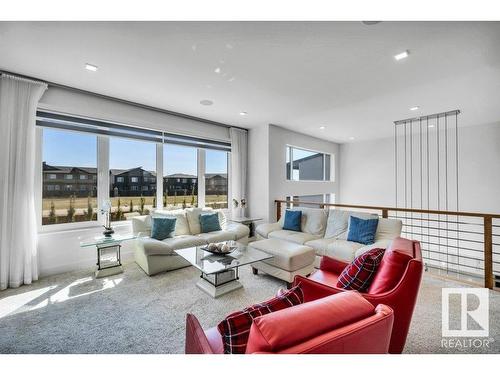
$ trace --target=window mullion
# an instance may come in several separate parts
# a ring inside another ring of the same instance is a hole
[[[97,194],[97,207],[98,221],[102,223],[103,219],[101,212],[101,208],[103,207],[103,202],[110,200],[109,191],[109,136],[100,136],[97,137],[98,146],[97,149],[97,169],[98,173]]]
[[[205,149],[198,149],[197,156],[197,160],[198,194],[198,207],[205,207],[205,178],[206,162],[205,164],[206,157],[206,153]]]
[[[161,209],[163,208],[163,143],[157,143],[156,146],[156,208]]]

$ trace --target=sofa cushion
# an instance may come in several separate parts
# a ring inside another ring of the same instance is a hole
[[[265,252],[274,256],[271,258],[263,261],[263,262],[277,268],[291,272],[301,269],[314,263],[315,257],[315,252],[311,247],[277,239],[271,238],[269,239],[252,242],[248,245],[251,247]]]
[[[328,215],[325,233],[324,238],[335,238],[347,231],[349,216],[350,215],[349,211],[340,210],[334,209],[330,209]]]
[[[223,226],[223,231],[229,233],[233,236],[232,240],[239,240],[248,236],[249,236],[250,230],[248,226],[243,224],[231,222]]]
[[[390,240],[378,240],[380,241],[376,241],[372,244],[363,246],[357,250],[356,251],[354,257],[356,257],[372,249],[377,248],[382,248],[387,249],[392,241]]]
[[[270,233],[268,237],[271,238],[281,239],[287,241],[299,244],[304,244],[304,243],[315,239],[319,239],[321,237],[318,235],[314,235],[306,233],[284,230],[275,231]]]
[[[175,235],[176,217],[152,217],[152,222],[151,237],[158,240],[163,240],[167,238],[171,238]]]
[[[268,238],[268,236],[271,232],[281,230],[282,228],[279,222],[275,223],[266,223],[258,225],[255,230],[257,234],[264,238]]]
[[[326,225],[327,219],[327,211],[323,209],[315,208],[296,207],[286,210],[297,211],[302,211],[301,226],[301,231],[306,233],[318,235],[323,236],[325,232]],[[284,221],[284,215],[282,215],[279,222],[280,226],[283,227]]]
[[[175,236],[184,235],[189,235],[190,233],[189,227],[187,219],[185,210],[179,209],[181,210],[155,210],[151,217],[176,217]]]
[[[207,233],[221,230],[221,226],[219,222],[219,216],[217,212],[202,212],[199,217],[200,223],[201,232],[203,233]]]
[[[347,241],[351,241],[361,243],[365,245],[369,245],[375,243],[375,234],[377,229],[378,223],[378,218],[370,219],[363,219],[351,216],[349,220],[349,225]]]
[[[168,238],[162,241],[157,240],[150,238],[141,238],[137,240],[141,242],[145,255],[173,255],[175,254],[174,250],[190,247],[199,246],[207,243],[205,239],[196,236],[188,235],[182,236],[176,236],[172,238]]]
[[[408,246],[404,247],[400,245],[401,250],[398,250],[398,244],[402,243],[399,241],[395,241],[396,245],[391,245],[386,251],[379,267],[368,290],[368,293],[373,294],[377,294],[387,292],[394,288],[401,279],[408,265],[408,263],[413,257],[413,243],[409,240],[404,240],[407,241]],[[411,250],[408,249],[411,245]]]
[[[334,238],[321,238],[319,239],[311,240],[304,243],[307,246],[312,247],[317,255],[322,256],[326,254],[327,249],[328,245],[332,244],[335,240]]]
[[[248,307],[241,311],[235,312],[231,314],[218,324],[217,328],[222,337],[225,354],[245,354],[246,348],[251,327],[255,318],[290,307],[302,304],[304,300],[304,296],[299,284],[281,295],[264,302]]]
[[[235,238],[235,234],[229,231],[223,230],[219,230],[221,231],[215,231],[207,233],[202,233],[196,236],[202,239],[208,243],[217,242],[227,241],[232,240],[236,240]]]
[[[376,272],[386,249],[375,248],[355,258],[353,262],[346,267],[338,277],[337,287],[349,290],[363,291],[367,290]]]
[[[401,236],[402,226],[402,221],[398,219],[379,218],[379,220],[375,237],[375,241],[384,240],[392,240],[397,237]]]
[[[363,245],[355,242],[351,242],[344,240],[336,240],[327,246],[326,253],[325,255],[344,261],[349,263],[355,258],[355,254],[357,250],[364,246]]]
[[[150,215],[145,215],[141,216],[138,216],[132,217],[129,219],[132,223],[132,228],[135,235],[141,234],[143,235],[150,236],[151,232],[151,226],[152,224]]]
[[[283,225],[283,229],[286,230],[299,232],[301,229],[301,227],[302,211],[298,210],[286,210],[285,215],[285,217]]]

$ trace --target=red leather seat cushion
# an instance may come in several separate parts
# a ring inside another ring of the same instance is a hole
[[[322,284],[334,287],[337,285],[338,279],[338,275],[330,272],[319,270],[318,270],[308,277],[309,279],[317,282]]]
[[[275,352],[289,347],[365,318],[374,313],[374,306],[363,298],[358,292],[352,291],[333,295],[256,318],[251,328],[246,353],[263,352]]]
[[[250,329],[255,319],[266,314],[291,307],[297,305],[302,304],[304,300],[304,294],[299,284],[282,294],[265,302],[251,306],[241,311],[235,312],[229,315],[222,321],[218,324],[217,328],[221,336],[225,354],[245,354]]]
[[[399,282],[403,276],[409,262],[414,256],[414,249],[413,242],[406,239],[398,238],[397,237],[386,251],[377,271],[367,292],[370,294],[380,294],[392,290]]]
[[[214,354],[223,354],[224,352],[224,348],[222,338],[216,326],[211,328],[205,331],[205,334],[207,338],[209,344]]]

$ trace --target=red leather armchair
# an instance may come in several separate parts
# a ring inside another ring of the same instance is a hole
[[[394,321],[390,345],[388,353],[401,353],[404,347],[417,297],[422,277],[423,266],[420,246],[419,242],[401,238],[396,238],[387,249],[371,284],[367,291],[361,294],[365,299],[374,305],[384,304],[391,307],[394,311]],[[296,276],[294,284],[301,283],[303,289],[315,291],[312,293],[335,294],[346,291],[336,287],[338,277],[342,271],[348,264],[338,260],[324,256],[321,261],[320,268],[308,278]],[[312,296],[311,291],[307,295]]]
[[[382,305],[375,307],[360,296],[358,292],[348,292],[335,295],[324,293],[321,288],[317,289],[308,287],[304,293],[308,293],[309,302],[272,313],[256,318],[251,326],[246,353],[276,354],[281,353],[295,354],[306,353],[325,354],[348,353],[387,353],[390,340],[393,322],[393,311],[389,307]],[[204,331],[195,316],[187,313],[185,354],[223,354],[223,348],[222,339],[216,327]]]

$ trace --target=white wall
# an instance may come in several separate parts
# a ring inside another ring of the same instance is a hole
[[[474,126],[459,128],[459,209],[463,211],[471,211],[497,213],[500,211],[500,123],[488,125]],[[389,137],[384,139],[340,145],[340,181],[341,203],[350,204],[383,205],[393,206],[395,202],[394,161],[394,139]]]
[[[339,144],[291,131],[275,125],[267,125],[258,128],[254,128],[249,131],[249,205],[250,215],[262,217],[266,221],[274,221],[276,217],[274,199],[284,199],[288,196],[298,195],[334,194],[338,197],[338,181],[339,175],[338,160]],[[294,146],[324,153],[332,154],[332,163],[334,171],[332,175],[332,181],[287,181],[286,176],[286,145]]]

